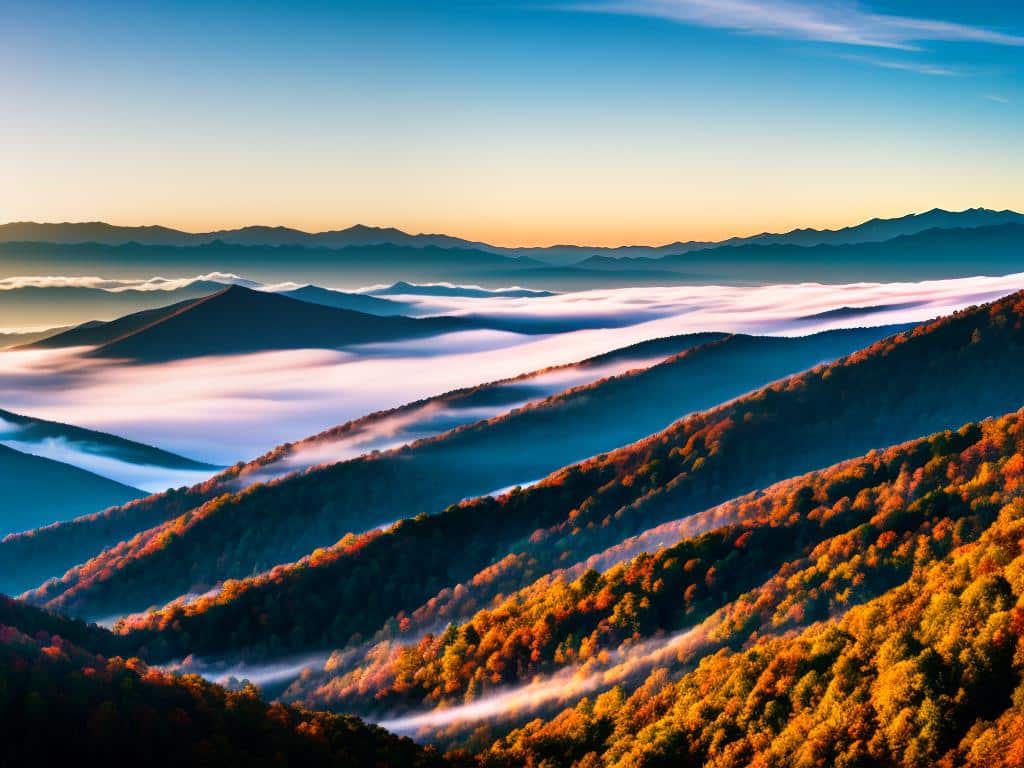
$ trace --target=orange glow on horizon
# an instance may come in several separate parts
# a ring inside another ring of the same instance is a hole
[[[660,246],[686,241],[716,242],[735,237],[749,237],[764,233],[782,233],[801,228],[832,230],[854,226],[874,218],[896,218],[937,208],[956,211],[971,207],[1012,208],[978,203],[883,210],[863,210],[858,213],[847,212],[826,217],[796,214],[741,223],[739,219],[704,220],[703,225],[684,224],[672,229],[663,225],[648,228],[638,225],[629,226],[616,222],[603,222],[599,227],[576,227],[504,226],[496,227],[456,221],[449,226],[439,224],[432,226],[417,222],[359,220],[349,221],[331,221],[320,218],[297,218],[290,220],[265,220],[256,215],[246,218],[215,219],[199,218],[178,219],[129,216],[101,216],[13,218],[9,221],[66,222],[79,223],[101,221],[111,225],[129,227],[159,225],[189,233],[197,233],[238,229],[248,226],[284,227],[311,233],[346,229],[358,225],[379,228],[394,228],[411,235],[442,235],[509,248],[538,248],[565,245],[600,248],[631,246]]]

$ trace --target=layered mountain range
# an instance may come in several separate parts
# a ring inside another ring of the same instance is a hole
[[[131,754],[157,761],[209,758],[247,763],[342,764],[489,766],[822,765],[1014,765],[1024,724],[1024,617],[1024,426],[1023,407],[1024,294],[1017,293],[922,324],[839,330],[784,338],[713,332],[654,339],[579,363],[458,390],[362,417],[215,474],[202,483],[141,498],[99,500],[76,520],[8,536],[0,542],[0,584],[21,599],[0,602],[0,698],[38,755],[115,749],[115,721],[132,723]],[[69,332],[101,359],[164,361],[220,351],[220,336],[203,330],[219,318],[245,316],[261,349],[287,348],[260,314],[324,334],[323,344],[352,344],[353,311],[235,286],[200,299]],[[27,439],[75,441],[143,461],[189,461],[96,433],[8,413],[0,424]],[[734,249],[892,249],[938,237],[927,229],[874,243],[834,233],[835,244],[741,244]],[[967,231],[1011,249],[1013,222],[948,230],[941,240],[966,249]],[[223,687],[171,672],[226,669],[267,681],[262,695],[226,675]],[[66,745],[43,744],[46,716],[90,721]],[[359,314],[409,333],[430,319]],[[425,748],[354,719],[353,715],[438,746]],[[3,476],[32,478],[43,469],[18,465]],[[40,474],[36,488],[69,481]],[[111,632],[66,617],[105,621]],[[881,221],[871,231],[889,235],[893,224]]]
[[[321,233],[308,233],[281,227],[255,227],[196,234],[160,227],[120,227],[103,223],[61,224],[13,223],[0,226],[0,262],[10,274],[118,274],[129,278],[161,273],[181,276],[216,269],[228,269],[267,281],[289,279],[301,272],[310,280],[354,287],[405,280],[423,282],[446,280],[494,286],[518,285],[544,289],[567,289],[683,283],[743,283],[785,280],[918,279],[1013,272],[1019,269],[1024,216],[1016,212],[977,209],[955,212],[936,210],[892,219],[876,219],[838,230],[799,229],[784,233],[731,238],[718,242],[677,242],[661,246],[508,248],[441,235],[413,235],[391,228],[356,227]]]

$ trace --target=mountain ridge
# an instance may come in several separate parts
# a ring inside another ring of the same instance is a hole
[[[450,317],[416,318],[376,315],[307,301],[272,292],[258,291],[238,285],[230,285],[215,293],[163,307],[131,314],[106,323],[89,323],[31,344],[26,348],[53,348],[65,346],[95,346],[89,356],[155,362],[209,355],[222,355],[274,350],[324,347],[335,348],[355,344],[425,337],[474,327],[470,321]]]
[[[194,233],[158,225],[121,226],[99,221],[49,223],[25,221],[0,224],[0,242],[100,243],[110,245],[200,245],[220,242],[243,245],[322,247],[333,248],[384,244],[406,246],[477,250],[518,257],[532,257],[555,264],[574,263],[582,253],[627,256],[661,256],[730,245],[783,243],[795,245],[842,244],[879,241],[932,228],[978,227],[1011,221],[1024,222],[1024,215],[1008,209],[998,210],[977,207],[958,211],[934,208],[927,211],[889,218],[876,217],[859,223],[834,229],[803,227],[781,232],[764,232],[747,236],[735,236],[716,241],[680,240],[660,245],[592,246],[562,243],[545,246],[500,246],[450,235],[430,233],[409,233],[394,227],[377,227],[360,224],[341,229],[311,232],[284,226],[250,225],[237,228]]]

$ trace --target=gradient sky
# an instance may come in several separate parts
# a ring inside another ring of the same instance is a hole
[[[5,0],[0,6],[0,220],[105,220],[121,224],[159,223],[197,231],[263,222],[320,231],[360,223],[453,234],[505,244],[664,242],[812,226],[836,226],[936,207],[1024,208],[1024,5],[1004,0],[863,0],[368,0],[364,2],[64,2]]]

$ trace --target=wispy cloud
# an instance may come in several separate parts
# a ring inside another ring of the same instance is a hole
[[[965,72],[949,67],[912,61],[902,61],[891,59],[882,59],[870,56],[846,55],[843,59],[876,67],[914,73],[928,76],[955,77],[963,76]]]
[[[594,0],[570,5],[573,10],[653,17],[684,23],[760,35],[855,46],[910,50],[918,50],[920,43],[927,41],[965,42],[1010,46],[1024,46],[1024,37],[986,28],[939,20],[889,15],[870,12],[851,2],[824,2],[812,0]]]
[[[1010,104],[1011,100],[1007,97],[997,94],[988,93],[990,94],[984,94],[983,97],[987,100],[1001,104]]]

